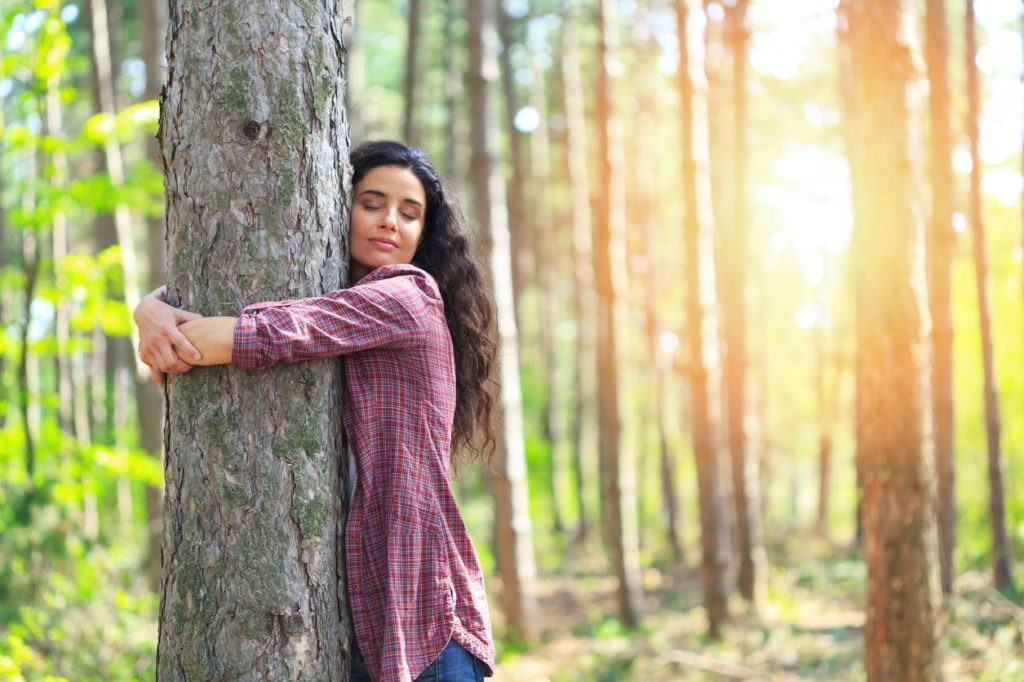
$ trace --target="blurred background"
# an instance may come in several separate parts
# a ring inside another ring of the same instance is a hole
[[[854,252],[855,191],[867,127],[858,117],[857,54],[845,3],[828,0],[738,0],[700,3],[651,0],[506,0],[485,23],[456,0],[378,0],[349,7],[347,86],[351,144],[380,137],[404,139],[427,150],[477,224],[508,221],[509,261],[523,429],[506,437],[510,464],[521,452],[527,475],[512,479],[530,526],[516,525],[531,551],[500,567],[493,491],[484,468],[467,464],[455,479],[463,510],[487,573],[503,680],[863,679],[866,572],[860,543],[855,394],[858,351]],[[130,307],[163,279],[164,185],[156,145],[167,9],[149,0],[92,0],[84,4],[3,0],[0,26],[0,679],[153,679],[157,644],[162,400],[134,361]],[[914,341],[922,394],[920,460],[929,473],[940,532],[929,531],[942,598],[943,667],[949,679],[1024,680],[1024,590],[1021,574],[1024,539],[1024,295],[1022,5],[1008,0],[978,0],[969,19],[965,2],[904,2],[898,21],[907,60],[892,65],[907,94],[907,112],[893,111],[891,124],[906,129],[910,279],[921,321]],[[479,168],[499,173],[504,197],[480,220]],[[934,273],[948,271],[948,299],[937,301]],[[701,575],[702,556],[720,595],[715,604]],[[473,96],[490,103],[486,122]],[[483,125],[488,144],[472,143]]]

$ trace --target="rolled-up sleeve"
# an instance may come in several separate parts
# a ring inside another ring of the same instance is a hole
[[[279,363],[334,356],[376,348],[409,348],[421,343],[432,315],[443,314],[443,304],[431,278],[414,266],[398,265],[377,268],[355,286],[317,297],[251,305],[243,310],[233,331],[232,364],[246,369],[263,369]]]

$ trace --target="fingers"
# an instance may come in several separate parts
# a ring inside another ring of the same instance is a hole
[[[184,334],[183,334],[176,328],[169,330],[168,339],[178,352],[179,356],[183,352],[189,356],[193,362],[198,362],[202,357],[200,353]]]
[[[149,370],[153,381],[156,385],[162,389],[164,386],[165,374],[157,369],[149,365]]]
[[[203,315],[185,310],[175,309],[175,320],[178,325],[184,322],[200,319],[204,316]]]

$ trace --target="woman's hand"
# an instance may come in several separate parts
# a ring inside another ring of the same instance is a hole
[[[163,288],[143,297],[133,313],[133,317],[140,333],[139,354],[140,359],[149,366],[154,382],[162,387],[165,372],[183,373],[188,371],[203,358],[189,339],[177,329],[179,324],[193,320],[202,319],[201,315],[179,309],[169,305],[162,300]]]

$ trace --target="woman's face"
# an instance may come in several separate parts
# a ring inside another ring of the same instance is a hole
[[[357,281],[374,269],[383,265],[411,263],[423,232],[426,210],[425,190],[416,175],[409,169],[397,166],[379,166],[367,172],[354,189],[351,217],[350,247],[353,281]]]

